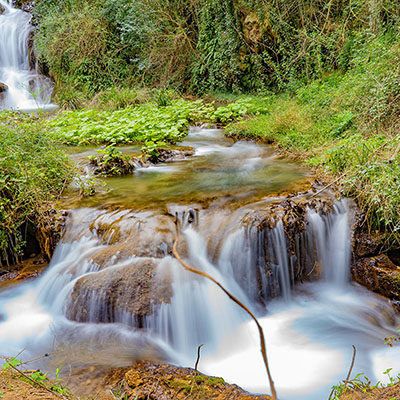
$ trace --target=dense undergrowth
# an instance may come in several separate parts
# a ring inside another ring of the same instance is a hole
[[[378,36],[366,33],[354,40],[352,54],[347,71],[338,71],[300,87],[293,93],[270,97],[269,113],[229,126],[228,133],[237,138],[254,138],[264,141],[277,143],[282,149],[305,160],[307,164],[317,167],[332,175],[338,176],[345,194],[356,198],[367,212],[374,227],[388,232],[399,241],[400,225],[400,70],[400,42],[396,33]]]
[[[29,224],[38,228],[43,224],[43,214],[49,202],[54,200],[61,192],[72,176],[72,166],[69,159],[52,138],[43,128],[41,116],[4,112],[0,116],[0,247],[1,251],[0,258],[2,264],[11,264],[17,261],[24,249],[27,229]]]
[[[98,93],[116,87],[126,90],[133,87],[171,87],[183,93],[205,94],[216,91],[264,93],[268,90],[285,90],[323,76],[325,72],[348,68],[357,44],[359,31],[378,34],[388,31],[398,24],[400,13],[400,4],[389,0],[300,1],[296,0],[134,0],[38,0],[33,12],[35,25],[34,48],[43,70],[56,80],[56,101],[63,107],[78,108]]]

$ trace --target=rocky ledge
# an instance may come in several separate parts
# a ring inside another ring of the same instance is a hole
[[[381,254],[377,256],[362,258],[354,261],[352,268],[352,279],[370,290],[380,294],[390,299],[395,307],[400,311],[400,266],[395,265],[386,254]]]
[[[129,400],[182,400],[186,399],[223,400],[270,400],[271,396],[263,395],[252,395],[246,392],[238,386],[226,383],[222,378],[212,377],[201,374],[190,368],[183,368],[171,365],[155,363],[147,361],[142,361],[131,367],[111,370],[96,375],[96,370],[79,371],[80,373],[72,377],[71,386],[72,391],[77,395],[84,397],[96,394],[96,399],[109,400],[116,398],[109,393],[118,393],[120,397]]]

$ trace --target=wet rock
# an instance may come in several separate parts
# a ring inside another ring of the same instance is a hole
[[[147,160],[153,163],[171,162],[176,161],[183,160],[190,156],[194,155],[194,149],[188,148],[181,149],[177,149],[159,148],[156,153],[152,155],[147,157]]]
[[[27,1],[29,2],[24,2],[21,7],[22,10],[31,14],[32,14],[33,11],[36,5],[36,2],[34,1]]]
[[[15,0],[14,0],[13,2],[13,6],[22,10],[31,14],[36,4],[36,2],[34,1]]]
[[[64,210],[59,210],[52,208],[44,212],[42,217],[38,225],[36,226],[35,233],[40,247],[41,253],[45,256],[50,260],[53,254],[55,249],[63,234],[65,229],[68,212]]]
[[[118,260],[134,255],[138,257],[147,257],[162,258],[171,253],[176,231],[174,220],[171,216],[155,214],[148,212],[136,213],[132,211],[123,210],[108,214],[101,215],[92,222],[89,227],[90,231],[96,234],[107,246],[103,251],[96,254],[93,261],[101,267],[109,264],[112,257],[118,256]]]
[[[294,285],[298,282],[311,281],[317,279],[321,273],[316,251],[316,243],[312,233],[308,228],[307,212],[310,208],[322,215],[328,215],[333,209],[333,201],[329,198],[315,198],[304,196],[269,203],[261,209],[248,212],[242,220],[242,224],[245,229],[247,244],[252,258],[247,261],[252,272],[257,285],[257,291],[254,287],[255,283],[244,289],[250,297],[252,293],[258,293],[258,297],[253,299],[265,304],[270,299],[284,294],[287,289],[282,282],[282,271],[278,266],[286,262],[290,271],[290,284]],[[237,266],[234,273],[241,270],[240,274],[245,273]],[[241,277],[235,276],[236,281],[240,282]]]
[[[0,95],[7,92],[8,90],[8,86],[5,84],[1,82],[0,83]]]
[[[400,267],[395,265],[386,254],[381,254],[381,255],[374,257],[360,259],[355,261],[352,266],[352,276],[353,280],[373,291],[396,301],[400,301]]]
[[[2,15],[4,13],[5,9],[0,3],[0,15]]]
[[[122,266],[108,268],[96,273],[90,274],[79,279],[73,289],[67,315],[69,319],[81,322],[121,322],[126,315],[136,327],[142,327],[142,318],[153,313],[154,305],[163,302],[169,302],[172,292],[169,280],[164,276],[162,280],[155,277],[157,264],[150,259],[133,259],[126,264]]]

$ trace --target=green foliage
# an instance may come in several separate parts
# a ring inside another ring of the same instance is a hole
[[[2,262],[8,264],[16,261],[17,257],[22,254],[24,243],[24,235],[21,229],[22,225],[29,221],[37,226],[41,223],[40,217],[41,211],[49,200],[53,199],[60,194],[72,174],[72,168],[69,160],[49,135],[43,129],[43,122],[41,116],[10,112],[2,112],[0,116],[0,138],[2,145],[0,149],[0,245]]]
[[[378,381],[374,386],[371,380],[362,373],[357,374],[355,377],[346,382],[340,383],[332,387],[332,392],[328,400],[340,400],[341,396],[347,393],[352,392],[356,392],[369,393],[375,389],[382,388],[395,385],[400,381],[400,373],[396,376],[391,376],[390,372],[392,371],[392,368],[386,370],[383,374],[387,376],[389,382],[388,384],[384,384]]]
[[[386,33],[379,36],[371,36],[368,41],[363,35],[355,36],[353,41],[358,43],[357,50],[353,49],[347,62],[350,69],[346,73],[336,72],[303,86],[297,90],[295,96],[285,94],[269,98],[268,112],[263,115],[231,125],[228,129],[229,134],[235,137],[257,138],[269,142],[276,142],[281,148],[306,160],[309,165],[321,168],[326,172],[339,176],[345,194],[355,197],[369,216],[373,226],[394,235],[393,239],[400,241],[400,196],[398,178],[400,171],[400,137],[397,132],[400,125],[400,104],[398,100],[400,95],[399,41],[394,41],[393,36]]]
[[[114,111],[85,110],[75,111],[65,111],[49,122],[48,127],[54,137],[61,140],[67,144],[78,145],[108,143],[112,144],[129,143],[138,143],[144,145],[143,151],[148,154],[163,146],[182,140],[187,135],[189,123],[209,121],[227,123],[240,118],[245,115],[256,115],[267,112],[268,101],[261,98],[242,98],[231,104],[214,109],[213,103],[207,104],[200,100],[194,101],[185,101],[181,99],[173,99],[170,92],[158,91],[156,95],[157,104],[140,104],[135,107],[128,107]]]
[[[95,174],[105,176],[110,176],[123,175],[131,173],[134,171],[134,166],[130,159],[130,155],[124,155],[119,151],[111,144],[103,149],[97,150],[97,155],[93,155],[88,157],[91,164],[96,167]]]
[[[35,37],[35,49],[43,66],[57,81],[56,99],[63,105],[74,108],[80,103],[82,97],[87,99],[113,86],[122,87],[142,86],[173,87],[184,91],[191,90],[201,94],[211,91],[262,92],[271,87],[295,90],[310,79],[321,78],[327,73],[339,69],[345,71],[351,68],[361,45],[382,34],[396,36],[400,12],[399,3],[388,0],[370,2],[363,0],[345,0],[341,2],[312,0],[305,2],[281,0],[167,0],[94,0],[38,0],[34,15],[37,26]]]
[[[244,97],[246,98],[241,98],[234,102],[230,103],[225,106],[221,106],[217,108],[213,114],[212,118],[215,122],[219,122],[225,124],[241,118],[244,116],[257,115],[268,113],[270,102],[267,98],[248,97]]]
[[[8,370],[13,368],[11,367],[19,367],[22,363],[23,362],[19,360],[14,357],[13,357],[9,359],[3,364],[2,369],[4,370]]]
[[[210,115],[212,107],[205,105],[201,101],[187,102],[183,100],[173,100],[169,106],[160,107],[150,104],[139,105],[133,108],[129,107],[114,112],[93,110],[69,111],[63,113],[49,123],[54,135],[67,144],[110,143],[129,143],[166,142],[172,144],[180,140],[187,134],[188,124],[195,121],[201,121]]]

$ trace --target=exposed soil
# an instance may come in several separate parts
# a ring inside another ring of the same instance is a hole
[[[33,386],[33,384],[23,380],[26,379],[16,372],[8,370],[0,370],[0,398],[3,400],[58,400],[62,399],[59,395],[50,393],[50,392],[38,386]]]
[[[340,397],[340,400],[396,400],[400,400],[400,383],[388,387],[380,388],[369,390],[365,393],[360,391],[352,391],[345,394]]]

